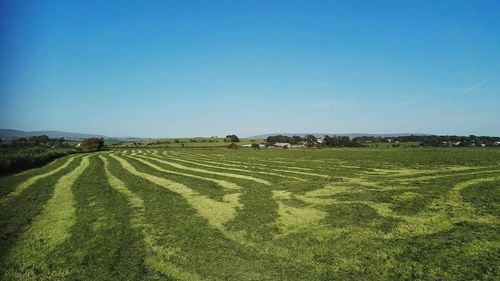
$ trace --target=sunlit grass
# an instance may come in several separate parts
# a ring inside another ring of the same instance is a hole
[[[183,196],[189,203],[192,207],[196,209],[201,216],[208,220],[210,224],[219,229],[224,231],[224,224],[234,218],[236,213],[236,208],[242,206],[239,202],[240,193],[232,193],[224,196],[223,202],[221,202],[211,199],[196,192],[185,185],[167,179],[154,176],[150,174],[139,171],[129,163],[123,159],[114,155],[109,155],[119,161],[123,168],[135,175],[143,178],[153,183],[177,193]]]
[[[67,158],[66,158],[65,162],[61,165],[45,173],[33,176],[19,184],[15,187],[15,189],[4,197],[0,199],[0,206],[4,205],[6,202],[14,197],[18,196],[26,189],[35,183],[39,180],[50,176],[60,171],[61,170],[66,168],[77,156],[71,156]]]
[[[60,178],[55,185],[53,197],[48,201],[41,214],[34,218],[31,226],[26,233],[24,233],[8,257],[8,264],[12,267],[5,273],[6,279],[17,280],[24,280],[35,279],[38,274],[46,277],[51,275],[51,269],[47,267],[45,260],[52,250],[70,237],[70,229],[73,225],[75,221],[75,200],[71,188],[73,184],[89,165],[89,155],[82,158],[81,163],[76,169]]]
[[[3,279],[76,280],[88,279],[99,280],[392,280],[498,280],[500,276],[500,207],[500,150],[464,149],[300,149],[296,150],[158,149],[135,149],[92,154],[88,164],[68,158],[37,170],[0,179],[0,191],[6,203],[1,209],[3,243],[1,260]],[[7,195],[24,186],[15,196]],[[26,221],[27,215],[32,216],[32,222]],[[59,221],[46,227],[50,220]]]

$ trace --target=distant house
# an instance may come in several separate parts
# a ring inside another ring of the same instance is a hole
[[[321,144],[324,142],[324,139],[320,138],[318,138],[317,141],[320,145]]]
[[[274,146],[284,148],[284,147],[289,148],[290,148],[293,146],[289,143],[275,143]]]
[[[251,148],[252,146],[252,144],[246,144],[244,145],[239,145],[242,147],[247,148]],[[263,144],[259,144],[259,148],[265,148],[267,147]]]
[[[497,141],[493,143],[495,144],[493,145],[500,146],[500,141]]]
[[[79,143],[74,146],[77,148],[79,148],[81,145],[81,143]]]

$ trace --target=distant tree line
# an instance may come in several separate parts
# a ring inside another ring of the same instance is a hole
[[[270,144],[281,143],[289,143],[293,145],[300,144],[304,141],[304,138],[303,138],[299,136],[293,136],[291,137],[283,135],[277,135],[273,136],[270,136],[266,138],[266,142]]]
[[[31,168],[41,166],[57,158],[76,152],[74,148],[69,148],[68,144],[64,138],[50,138],[46,135],[39,135],[26,138],[22,137],[11,141],[12,142],[2,142],[0,146],[0,175],[5,175],[17,172]],[[53,149],[55,148],[63,148],[61,149]]]
[[[471,135],[469,136],[443,135],[409,135],[411,136],[389,137],[383,137],[365,136],[357,137],[353,138],[353,141],[365,143],[370,142],[384,142],[388,143],[405,142],[419,142],[420,146],[427,147],[440,147],[455,146],[459,147],[488,146],[493,146],[498,145],[498,142],[500,142],[500,137],[480,136]]]
[[[330,136],[326,135],[323,140],[323,145],[324,145],[328,147],[359,147],[364,146],[359,141],[352,139],[351,139],[347,136],[339,136],[333,135],[335,136]]]
[[[305,135],[304,137],[296,136],[274,135],[276,136],[270,136],[266,139],[267,145],[273,145],[277,143],[288,143],[292,145],[303,145],[309,147],[355,147],[362,146],[360,143],[352,140],[348,137],[344,136],[326,136],[322,139],[318,139],[313,135]]]
[[[277,143],[288,143],[292,145],[302,145],[312,147],[360,147],[365,146],[369,143],[392,143],[394,147],[398,147],[399,143],[408,142],[415,142],[424,147],[446,147],[450,146],[463,147],[486,146],[500,146],[500,137],[480,136],[471,135],[469,136],[444,135],[440,136],[436,135],[415,135],[395,137],[359,136],[359,137],[350,138],[347,136],[339,136],[335,135],[331,136],[326,135],[321,141],[312,135],[307,135],[303,137],[297,136],[274,135],[266,138],[267,145],[273,145]]]
[[[3,144],[5,148],[9,146],[12,147],[36,147],[34,146],[45,147],[54,148],[67,147],[68,143],[66,141],[64,137],[58,138],[50,138],[46,135],[40,135],[38,136],[32,136],[28,138],[22,137],[14,140],[9,144]]]

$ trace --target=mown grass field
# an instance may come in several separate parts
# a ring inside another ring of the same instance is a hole
[[[456,280],[500,280],[500,149],[460,149],[384,148],[268,150],[186,149],[154,149],[138,148],[65,156],[43,167],[0,179],[0,272],[2,280]]]

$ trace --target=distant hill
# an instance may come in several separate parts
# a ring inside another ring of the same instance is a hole
[[[8,139],[14,139],[23,137],[28,138],[32,136],[42,135],[46,135],[52,138],[58,138],[62,137],[66,139],[72,139],[77,140],[89,138],[103,138],[108,139],[110,138],[102,135],[91,134],[77,133],[70,132],[54,131],[26,131],[7,129],[0,129],[0,137]]]
[[[385,137],[397,137],[408,136],[412,135],[419,136],[429,135],[430,134],[416,133],[396,133],[380,134],[358,133],[349,133],[345,134],[331,133],[270,133],[272,134],[268,134],[258,135],[249,137],[247,138],[254,139],[265,139],[270,136],[280,135],[289,136],[298,136],[303,137],[306,135],[313,135],[317,138],[324,138],[325,135],[330,135],[330,136],[334,135],[341,136],[347,136],[351,138],[356,137],[364,136]]]
[[[63,137],[67,139],[78,140],[95,137],[98,138],[102,138],[110,140],[129,141],[137,141],[151,138],[122,137],[110,137],[102,135],[68,132],[48,130],[44,131],[26,131],[7,129],[0,129],[0,137],[8,139],[14,139],[23,137],[27,138],[38,135],[46,135],[52,138],[58,138]],[[347,136],[351,138],[355,137],[364,136],[393,137],[415,135],[427,135],[429,134],[415,133],[405,133],[383,134],[354,133],[345,134],[324,133],[273,133],[269,134],[265,134],[247,137],[251,139],[265,139],[270,136],[277,135],[295,136],[295,135],[303,137],[307,135],[311,134],[318,138],[322,138],[326,135],[332,135]]]

